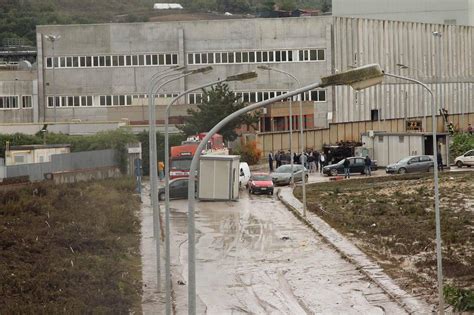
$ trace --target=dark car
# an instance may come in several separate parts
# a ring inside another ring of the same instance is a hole
[[[170,181],[169,183],[170,191],[169,189],[170,199],[187,199],[188,197],[188,183],[189,179],[187,178],[178,178]],[[165,200],[165,189],[166,188],[163,187],[159,188],[158,196],[161,201]],[[195,185],[196,190],[197,192],[197,185]]]
[[[386,168],[386,173],[391,174],[402,174],[416,172],[432,172],[434,168],[434,162],[432,157],[427,155],[419,155],[417,156],[409,156],[400,160],[396,163],[388,165]]]
[[[362,157],[350,157],[346,159],[348,159],[350,163],[349,165],[350,173],[357,173],[364,174],[365,166],[365,159]],[[344,174],[344,168],[343,164],[345,159],[343,159],[337,163],[333,164],[323,167],[323,173],[329,176],[335,176],[338,174]],[[371,165],[371,169],[372,171],[377,169],[376,161],[372,160]]]
[[[261,193],[273,195],[274,189],[272,178],[270,175],[262,173],[255,173],[257,174],[252,174],[249,180],[248,185],[249,192],[250,194]]]

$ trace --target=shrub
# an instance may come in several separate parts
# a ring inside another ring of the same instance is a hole
[[[248,141],[242,145],[234,150],[235,154],[239,154],[241,156],[241,160],[248,163],[249,165],[253,165],[258,163],[261,157],[262,152],[257,146],[257,145],[256,141]]]
[[[459,156],[472,149],[474,149],[474,135],[471,135],[467,133],[457,133],[459,134],[455,134],[452,138],[452,141],[450,147],[450,155],[453,160],[458,156]]]
[[[458,312],[469,311],[474,311],[474,291],[465,289],[460,289],[450,285],[446,285],[443,290],[444,296],[447,302],[454,307],[454,311]]]

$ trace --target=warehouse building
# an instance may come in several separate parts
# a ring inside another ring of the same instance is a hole
[[[444,25],[344,17],[323,16],[315,17],[168,22],[117,24],[37,26],[37,78],[35,91],[27,91],[38,100],[30,102],[34,108],[23,108],[18,100],[15,107],[0,109],[2,111],[30,111],[28,115],[1,115],[4,124],[14,117],[16,122],[80,122],[96,122],[127,121],[133,125],[147,124],[147,84],[153,74],[177,65],[185,65],[191,70],[210,65],[215,69],[209,74],[189,76],[171,83],[158,92],[158,104],[165,104],[174,96],[185,90],[216,79],[243,72],[256,70],[259,65],[266,65],[294,74],[304,86],[324,76],[369,63],[378,63],[388,72],[409,76],[427,83],[449,114],[474,113],[473,55],[474,37],[473,27],[467,26]],[[430,100],[426,92],[417,85],[395,80],[385,80],[385,84],[364,91],[356,92],[345,86],[318,89],[304,94],[304,128],[326,128],[329,124],[359,121],[376,121],[405,118],[422,119],[422,130],[427,130],[426,121],[421,118],[431,114]],[[230,82],[230,87],[246,102],[254,102],[270,98],[297,87],[290,77],[275,72],[259,70],[259,78],[254,82]],[[261,132],[288,130],[289,125],[287,106],[277,104],[268,107],[260,125]],[[178,123],[188,108],[200,102],[203,95],[199,92],[190,94],[172,109],[173,122]],[[23,95],[16,91],[12,95],[11,88],[7,91],[3,82],[0,86],[0,95],[8,97]],[[48,35],[60,35],[59,39],[52,42],[46,39]],[[294,112],[294,127],[298,126],[297,108]],[[162,122],[162,111],[158,110],[158,123]],[[432,36],[434,31],[442,33],[441,37]]]

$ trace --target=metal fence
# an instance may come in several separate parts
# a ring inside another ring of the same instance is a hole
[[[50,162],[29,164],[24,164],[5,167],[6,171],[5,177],[29,176],[31,181],[36,181],[44,179],[45,174],[58,172],[79,170],[84,169],[92,169],[106,167],[118,166],[115,156],[115,150],[109,149],[107,150],[88,151],[54,155],[53,155]]]

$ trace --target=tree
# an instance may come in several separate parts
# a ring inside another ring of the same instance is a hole
[[[188,136],[203,132],[208,132],[220,121],[225,117],[246,106],[240,100],[229,88],[227,84],[219,84],[210,89],[203,91],[202,104],[198,105],[198,109],[188,109],[189,116],[185,118],[185,124],[177,127]],[[259,117],[258,113],[248,114],[250,113],[238,117],[230,122],[225,126],[219,132],[223,137],[225,141],[234,141],[238,136],[235,130],[243,125],[254,126],[258,121]]]

